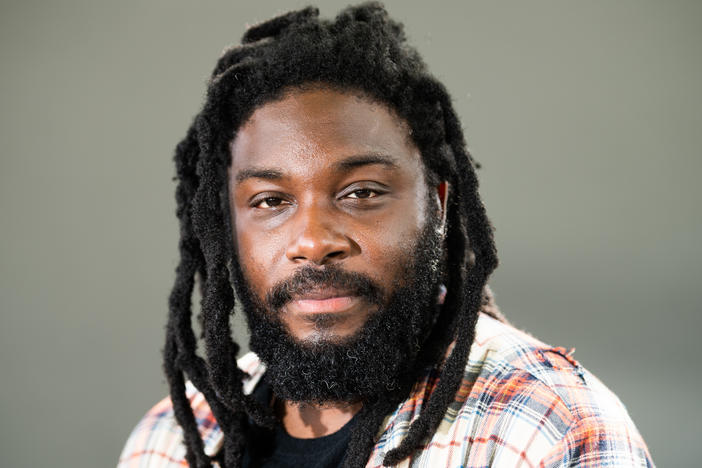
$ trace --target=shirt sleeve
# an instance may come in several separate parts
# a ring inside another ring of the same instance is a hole
[[[185,448],[182,442],[182,431],[175,420],[170,399],[166,398],[153,407],[136,426],[130,435],[123,449],[116,468],[135,468],[139,467],[160,468],[168,468],[188,466],[185,460]]]
[[[584,467],[595,468],[606,467],[610,468],[619,467],[655,467],[654,463],[642,438],[631,421],[625,422],[619,419],[611,422],[604,417],[588,417],[574,422],[559,443],[555,445],[549,453],[540,463],[539,467]]]

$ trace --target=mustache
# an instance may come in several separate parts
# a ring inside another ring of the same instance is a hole
[[[271,310],[278,310],[298,296],[320,289],[336,289],[348,294],[358,296],[373,304],[381,304],[384,296],[383,288],[365,274],[347,271],[336,265],[332,265],[319,268],[308,265],[296,270],[292,276],[275,284],[266,295],[265,302]]]

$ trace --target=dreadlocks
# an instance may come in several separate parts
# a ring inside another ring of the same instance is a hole
[[[402,25],[390,19],[380,3],[368,3],[343,10],[334,21],[318,19],[318,10],[311,7],[277,17],[246,30],[241,45],[226,50],[219,59],[209,82],[205,104],[175,152],[177,216],[180,222],[180,260],[170,299],[164,365],[177,420],[184,430],[187,462],[194,467],[211,466],[212,459],[206,455],[185,390],[186,377],[204,394],[224,435],[224,445],[216,460],[225,467],[238,467],[247,440],[243,428],[247,418],[264,427],[274,427],[275,417],[241,389],[244,374],[236,365],[238,346],[231,337],[230,316],[237,300],[234,292],[241,278],[231,275],[232,264],[236,265],[227,197],[227,169],[230,164],[229,142],[255,109],[282,96],[288,90],[315,84],[342,91],[359,92],[387,105],[409,124],[413,141],[420,151],[430,181],[448,181],[451,188],[447,204],[446,271],[447,295],[424,347],[446,353],[452,343],[453,348],[441,367],[438,385],[400,445],[385,455],[384,465],[393,465],[407,457],[436,430],[461,381],[480,308],[495,313],[487,295],[486,280],[497,264],[492,231],[479,195],[474,163],[466,150],[462,130],[445,87],[429,74],[417,51],[407,44]],[[365,466],[383,420],[407,394],[364,404],[354,428],[346,456],[346,467]],[[193,330],[191,305],[196,276],[200,280],[202,291],[201,307],[205,357],[197,355],[198,341]]]

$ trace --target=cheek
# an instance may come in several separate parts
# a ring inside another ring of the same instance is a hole
[[[368,265],[372,266],[380,280],[389,281],[402,273],[407,262],[414,251],[417,240],[421,232],[422,222],[411,216],[397,216],[386,220],[373,229],[359,234],[358,241],[362,248],[364,260]]]
[[[272,267],[279,251],[280,239],[269,232],[262,232],[249,229],[235,229],[235,239],[233,240],[235,244],[240,267],[245,279],[252,291],[262,298],[273,282]]]

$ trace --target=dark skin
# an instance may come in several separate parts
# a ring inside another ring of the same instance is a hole
[[[335,263],[348,271],[366,274],[390,293],[403,281],[397,264],[412,248],[427,219],[426,202],[429,192],[424,176],[424,168],[419,151],[411,140],[407,124],[384,105],[354,94],[320,88],[290,91],[282,99],[260,106],[239,130],[231,144],[232,163],[229,172],[229,192],[234,240],[242,271],[254,294],[262,299],[275,283],[290,277],[302,265],[322,266]],[[288,333],[302,344],[329,341],[341,343],[351,339],[377,307],[345,291],[319,289],[295,298],[282,308],[280,317]],[[360,410],[362,403],[331,402],[322,406],[280,401],[277,409],[288,434],[300,438],[320,437],[337,431]],[[443,183],[431,193],[441,211],[447,185]]]

